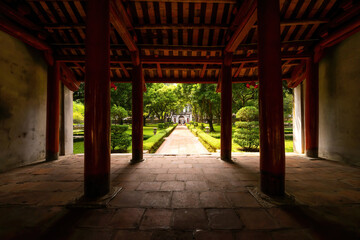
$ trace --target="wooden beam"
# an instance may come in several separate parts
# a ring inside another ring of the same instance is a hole
[[[11,19],[20,25],[28,29],[40,32],[44,30],[23,16],[16,10],[10,7],[3,2],[1,0],[0,5],[0,12],[4,15]]]
[[[139,52],[139,50],[135,43],[134,39],[133,38],[129,32],[125,23],[126,21],[124,17],[124,14],[119,10],[117,5],[116,5],[115,1],[112,0],[110,6],[110,14],[111,22],[114,27],[128,48],[130,52]]]
[[[66,87],[70,90],[72,91],[76,91],[78,90],[80,86],[80,82],[78,81],[77,80],[73,72],[63,63],[58,63],[60,64],[61,74],[61,80]]]
[[[143,80],[147,83],[177,83],[194,84],[198,83],[203,84],[217,84],[219,79],[217,78],[212,77],[208,78],[209,77],[199,78],[174,78],[168,77],[164,78],[146,78]],[[232,83],[246,83],[255,82],[259,81],[257,76],[253,76],[251,77],[244,77],[232,78]],[[117,83],[129,83],[133,82],[131,78],[121,78],[113,77],[110,82]],[[282,80],[286,80],[287,82],[290,78],[286,75],[283,75]],[[78,81],[80,82],[84,82],[84,78]]]
[[[327,19],[296,19],[292,20],[288,19],[286,20],[282,20],[280,24],[282,26],[292,26],[303,25],[318,24],[322,24],[327,23],[330,21]]]
[[[239,11],[238,15],[242,14],[242,17],[239,25],[232,36],[225,48],[225,52],[233,53],[238,47],[240,44],[245,38],[257,20],[257,2],[253,1],[250,5],[248,9],[245,9],[246,12]]]
[[[161,67],[159,63],[157,65],[157,73],[159,78],[162,78],[163,77]]]
[[[214,3],[231,4],[235,4],[238,2],[235,0],[157,0],[157,2],[172,2],[176,3],[178,2],[195,3]],[[152,2],[155,0],[127,0],[130,2]]]
[[[204,64],[200,74],[200,78],[203,78],[205,74],[207,66],[207,64]]]
[[[121,68],[123,71],[126,77],[129,78],[130,76],[129,72],[127,70],[123,64],[124,63],[120,63]]]
[[[227,30],[229,27],[229,25],[223,24],[144,24],[142,25],[136,25],[135,24],[134,29],[143,30],[188,30],[209,29],[220,30],[222,29]]]
[[[305,79],[306,75],[306,70],[305,66],[306,64],[306,60],[302,60],[300,64],[297,66],[295,68],[292,72],[291,75],[291,77],[288,82],[288,87],[290,88],[294,88],[296,87]]]
[[[127,13],[126,9],[123,4],[122,1],[117,1],[113,0],[113,1],[115,4],[118,10],[122,15],[123,20],[125,25],[129,31],[133,31],[134,29],[132,25],[132,22],[130,18]]]
[[[159,63],[160,64],[217,64],[222,64],[222,57],[208,57],[186,56],[139,56],[139,62],[141,59],[141,63],[155,64]],[[284,53],[280,55],[283,60],[297,60],[308,59],[311,55],[307,53],[302,53],[298,54],[293,52],[291,53]],[[258,62],[257,57],[258,58],[256,54],[250,56],[234,55],[233,58],[232,63],[235,64],[250,62]],[[85,56],[75,56],[57,56],[56,59],[61,62],[85,62]],[[118,56],[116,57],[112,57],[110,61],[112,63],[133,63],[129,57]],[[135,56],[132,58],[136,58]]]
[[[51,50],[50,46],[45,42],[35,37],[22,28],[18,27],[6,20],[2,18],[0,18],[0,30],[1,30],[16,38],[29,45],[39,50],[46,51]]]

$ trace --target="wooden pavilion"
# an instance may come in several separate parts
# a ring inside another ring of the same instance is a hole
[[[143,161],[142,129],[143,123],[143,93],[146,89],[145,83],[217,83],[217,91],[221,92],[221,160],[231,161],[231,123],[232,83],[259,81],[261,191],[271,195],[284,195],[285,164],[282,89],[282,81],[287,81],[288,86],[294,88],[306,78],[305,103],[305,124],[306,154],[310,157],[318,157],[319,108],[318,103],[318,64],[326,49],[346,39],[360,30],[360,5],[358,1],[322,0],[262,0],[116,0],[5,0],[0,3],[0,29],[36,49],[41,51],[48,65],[46,140],[46,160],[56,160],[59,153],[59,81],[72,91],[77,91],[80,82],[85,81],[85,196],[97,197],[107,194],[110,188],[110,82],[133,83],[133,116],[132,163]]]

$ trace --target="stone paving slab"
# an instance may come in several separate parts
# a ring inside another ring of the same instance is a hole
[[[62,157],[58,160],[21,168],[0,174],[0,239],[99,239],[103,240],[124,239],[167,239],[218,239],[222,240],[229,239],[359,239],[360,233],[360,172],[359,168],[325,160],[310,160],[300,155],[287,155],[286,191],[295,198],[295,202],[284,205],[265,205],[258,201],[249,190],[259,186],[259,158],[258,154],[234,154],[235,164],[220,161],[217,154],[210,155],[172,156],[149,154],[145,155],[146,161],[135,165],[130,165],[131,154],[112,154],[112,186],[124,187],[105,209],[70,209],[65,206],[82,195],[83,181],[83,155],[77,155]]]
[[[207,150],[200,142],[190,131],[186,126],[177,126],[173,132],[166,138],[164,142],[156,152],[156,154],[206,154],[210,153]],[[186,167],[185,164],[184,167]]]

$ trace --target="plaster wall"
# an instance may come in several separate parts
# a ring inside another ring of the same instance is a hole
[[[61,89],[62,93],[61,96],[62,100],[61,105],[61,121],[64,121],[61,124],[60,134],[62,135],[60,138],[60,155],[64,155],[73,154],[73,92],[67,88],[67,87],[62,84],[62,88]]]
[[[360,90],[360,32],[357,33],[334,47],[327,49],[325,57],[321,61],[319,65],[319,156],[327,159],[340,161],[360,165],[360,100],[359,96]]]
[[[303,105],[303,83],[294,88],[294,107],[293,112],[294,110],[293,119],[293,146],[294,152],[302,154],[303,152],[304,154],[304,139],[303,130],[304,124]]]
[[[47,67],[40,53],[16,39],[5,33],[0,31],[0,171],[32,163],[39,160],[43,160],[45,156],[46,126],[46,89]]]

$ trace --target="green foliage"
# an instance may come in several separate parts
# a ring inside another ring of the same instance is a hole
[[[194,127],[197,127],[198,126],[198,122],[194,122]]]
[[[199,130],[204,130],[205,128],[204,124],[202,122],[199,127],[201,129]]]
[[[158,129],[160,129],[160,130],[165,128],[165,124],[163,123],[159,123],[158,125]]]
[[[236,117],[240,119],[240,121],[247,121],[245,122],[253,121],[257,121],[258,119],[259,113],[257,108],[252,106],[247,106],[242,108],[237,112]]]
[[[292,119],[293,109],[293,95],[288,93],[285,93],[284,96],[283,101],[284,115],[284,119],[287,120]]]
[[[80,102],[73,101],[73,123],[78,124],[83,124],[84,122],[84,114],[85,110],[84,105]]]
[[[119,152],[126,152],[131,143],[131,138],[128,134],[124,133],[128,130],[129,126],[125,125],[112,125],[111,130],[111,144],[112,150],[116,150]]]
[[[257,151],[259,147],[259,137],[258,108],[251,106],[241,108],[236,115],[240,120],[239,122],[236,122],[236,130],[234,136],[234,142],[238,144],[242,149],[249,151]]]
[[[84,116],[80,114],[82,113],[79,112],[73,112],[73,123],[78,124],[83,124],[84,122]]]
[[[194,124],[194,121],[190,121],[189,124],[192,125]]]
[[[116,106],[118,105],[114,104],[111,109],[111,116],[112,120],[113,120],[117,123],[121,123],[121,120],[126,117],[128,116],[128,112],[122,107],[120,106]]]
[[[251,121],[247,122],[237,122],[236,125],[237,128],[234,135],[234,142],[238,144],[239,146],[245,150],[250,151],[257,151],[259,147],[259,125],[257,121]]]

